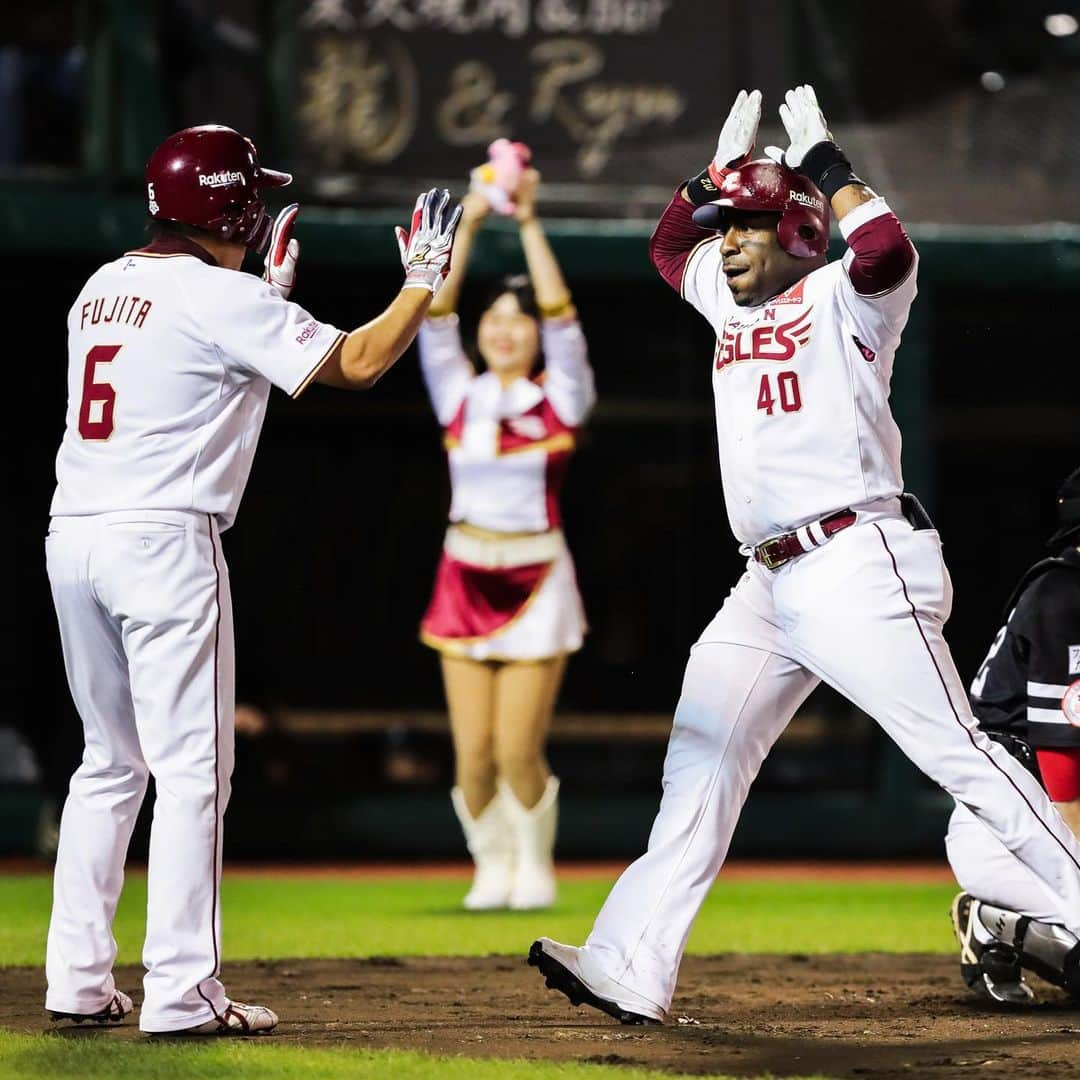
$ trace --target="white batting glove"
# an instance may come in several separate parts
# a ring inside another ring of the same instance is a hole
[[[283,298],[288,299],[296,281],[296,266],[300,251],[299,241],[291,236],[292,227],[299,212],[299,204],[295,203],[286,207],[278,214],[271,231],[270,238],[264,262],[263,280],[273,286]]]
[[[761,114],[762,94],[756,89],[748,93],[744,90],[740,90],[719,135],[716,152],[708,170],[711,179],[718,187],[726,170],[734,169],[750,160],[754,147]]]
[[[457,226],[462,214],[462,207],[458,204],[451,213],[449,192],[444,189],[432,189],[417,198],[409,230],[399,227],[394,228],[406,276],[402,288],[426,288],[435,296],[449,272],[454,238]]]
[[[787,91],[784,104],[779,106],[779,114],[789,139],[789,147],[785,150],[771,146],[766,149],[766,154],[775,161],[795,170],[801,165],[806,154],[812,147],[822,142],[835,142],[829,131],[812,86],[807,84]]]

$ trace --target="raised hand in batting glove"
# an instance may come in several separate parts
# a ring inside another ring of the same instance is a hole
[[[443,189],[432,189],[418,197],[408,232],[403,227],[396,227],[395,232],[406,276],[402,288],[426,288],[435,296],[449,272],[455,232],[462,213],[460,204],[451,210],[449,191]]]
[[[850,183],[863,183],[854,174],[849,160],[835,142],[822,113],[812,86],[808,84],[787,91],[784,104],[779,107],[779,114],[789,139],[789,147],[785,150],[772,146],[766,148],[766,154],[775,161],[803,174],[820,188],[830,199],[840,187]]]
[[[270,238],[264,262],[263,280],[272,285],[284,299],[288,299],[296,280],[296,266],[300,251],[299,241],[291,236],[292,227],[299,212],[299,204],[295,203],[286,207],[278,214],[271,231]]]
[[[756,89],[750,92],[740,90],[722,128],[714,157],[706,170],[689,181],[686,187],[687,194],[694,205],[701,205],[717,197],[717,190],[727,172],[744,164],[751,159],[761,115],[761,92]]]
[[[716,152],[708,170],[715,183],[719,184],[724,172],[737,168],[749,161],[752,156],[761,115],[762,94],[756,89],[748,93],[744,90],[740,90],[719,135]]]
[[[768,155],[797,171],[809,150],[822,141],[833,142],[833,137],[829,131],[812,86],[807,84],[787,91],[785,95],[785,103],[779,106],[779,114],[789,140],[789,146],[785,152],[776,147],[767,148]]]

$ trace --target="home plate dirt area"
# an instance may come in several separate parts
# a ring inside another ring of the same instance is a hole
[[[247,999],[272,1005],[283,1017],[273,1041],[308,1046],[411,1049],[438,1054],[580,1061],[658,1068],[687,1074],[933,1078],[969,1075],[988,1080],[1023,1077],[1080,1080],[1080,1003],[1039,982],[1040,1006],[1018,1012],[997,1012],[970,995],[959,981],[956,959],[937,955],[868,953],[845,955],[726,955],[686,958],[672,1016],[665,1026],[623,1027],[591,1009],[571,1007],[563,996],[545,989],[542,978],[522,957],[307,960],[227,964],[223,978]],[[38,968],[0,969],[0,1026],[28,1033],[50,1029],[77,1038],[144,1038],[132,1022],[111,1030],[49,1024],[42,1010],[43,974]],[[141,998],[141,968],[118,968],[118,985]]]

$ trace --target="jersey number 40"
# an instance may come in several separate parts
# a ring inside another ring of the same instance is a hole
[[[114,429],[115,388],[109,383],[96,381],[97,365],[111,363],[120,349],[121,345],[96,345],[88,351],[85,362],[82,394],[77,429],[84,440],[104,441],[110,438]]]
[[[801,392],[796,371],[787,370],[778,374],[776,378],[776,393],[773,392],[770,374],[766,373],[761,376],[757,404],[757,410],[766,412],[769,416],[773,415],[775,405],[778,404],[783,412],[796,412],[802,408]]]

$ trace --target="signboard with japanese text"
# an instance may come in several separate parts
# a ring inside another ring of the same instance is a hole
[[[453,180],[484,160],[487,146],[502,135],[528,143],[547,182],[567,186],[670,187],[688,172],[703,167],[739,82],[755,75],[750,59],[740,60],[736,44],[747,6],[730,0],[365,0],[315,0],[303,6],[295,25],[294,151],[322,193],[384,192],[391,180]],[[778,95],[788,74],[778,47],[763,70]],[[781,24],[789,22],[776,4],[766,3],[763,32],[768,32],[770,10]]]

